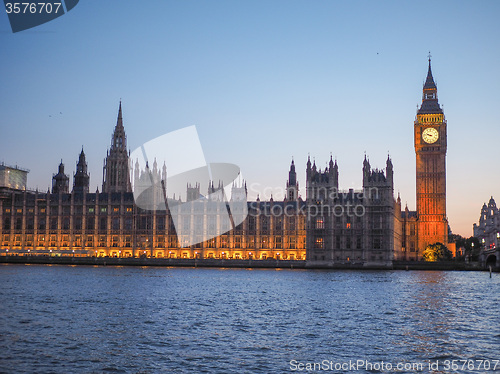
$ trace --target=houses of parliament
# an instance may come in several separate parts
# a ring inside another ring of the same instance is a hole
[[[361,266],[390,266],[394,260],[420,260],[427,245],[439,242],[447,245],[448,227],[446,212],[446,172],[447,126],[443,111],[439,105],[429,57],[428,73],[423,87],[422,100],[413,125],[416,160],[416,210],[402,209],[400,196],[394,197],[394,177],[392,161],[389,156],[383,169],[374,169],[366,157],[361,161],[363,184],[360,190],[339,191],[339,166],[331,157],[328,165],[323,171],[308,159],[306,165],[306,198],[300,198],[295,161],[291,162],[286,183],[286,197],[280,201],[246,201],[246,185],[233,184],[230,199],[244,198],[248,214],[242,222],[227,229],[219,228],[220,222],[209,217],[207,201],[196,180],[187,186],[186,200],[194,201],[192,218],[178,221],[179,208],[156,210],[142,209],[134,200],[133,186],[139,181],[142,172],[131,169],[120,101],[116,125],[104,163],[102,189],[90,192],[85,152],[81,150],[71,184],[62,161],[52,179],[52,190],[44,192],[26,190],[26,170],[0,164],[0,255],[21,255],[120,257],[305,260],[314,265],[357,264]],[[210,229],[220,234],[192,244],[177,233],[175,222],[183,222],[183,234],[195,226],[202,231]],[[168,165],[157,166],[155,162],[152,170],[165,181]],[[222,189],[211,183],[206,196]],[[168,184],[164,192],[168,195]]]

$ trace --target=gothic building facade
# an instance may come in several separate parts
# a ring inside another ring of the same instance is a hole
[[[363,266],[390,266],[393,260],[420,260],[426,245],[440,242],[447,245],[446,190],[446,120],[437,100],[437,89],[433,79],[429,60],[428,74],[424,85],[422,102],[414,123],[414,140],[416,159],[417,211],[401,210],[401,198],[394,198],[394,174],[392,160],[388,157],[384,169],[373,169],[365,155],[362,167],[362,189],[339,190],[339,167],[332,157],[323,171],[308,159],[306,166],[306,199],[300,197],[295,161],[291,162],[286,185],[286,195],[282,201],[246,201],[246,184],[232,184],[230,201],[226,202],[223,184],[210,182],[206,196],[196,180],[186,186],[186,200],[192,204],[182,204],[180,197],[168,196],[167,165],[157,165],[156,160],[144,170],[130,163],[120,101],[117,121],[104,162],[102,191],[89,192],[90,178],[83,148],[77,161],[72,190],[62,162],[53,178],[52,191],[42,192],[16,188],[11,185],[0,186],[0,254],[74,256],[186,258],[268,259],[307,260],[310,264],[328,265],[357,264]],[[243,200],[248,216],[240,223],[232,217],[224,224],[219,217],[230,210],[226,206]],[[133,198],[139,189],[153,203],[151,209]],[[192,232],[213,234],[193,239]],[[152,182],[155,188],[147,191]]]
[[[344,191],[339,190],[338,169],[337,162],[330,158],[329,165],[324,171],[318,170],[315,163],[307,162],[306,203],[307,209],[306,236],[307,260],[313,263],[329,263],[333,264],[356,263],[364,265],[391,266],[395,253],[401,248],[400,214],[401,210],[400,199],[395,200],[393,194],[393,167],[391,159],[388,157],[385,170],[372,169],[366,155],[363,164],[363,185],[361,190],[352,189]]]
[[[231,189],[231,199],[245,201],[247,205],[248,217],[242,223],[228,230],[217,219],[226,208],[225,204],[209,204],[216,200],[222,201],[224,192],[221,184],[211,184],[207,193],[212,200],[200,201],[200,189],[196,182],[187,186],[187,200],[195,202],[190,206],[192,211],[187,221],[183,205],[171,197],[166,210],[140,209],[134,201],[130,180],[140,189],[142,184],[149,185],[151,174],[158,180],[166,180],[166,164],[159,168],[155,161],[149,174],[136,166],[129,175],[128,152],[120,102],[117,122],[112,137],[111,147],[104,162],[104,178],[101,192],[90,193],[86,157],[82,148],[73,179],[73,190],[69,192],[69,176],[65,174],[64,165],[61,160],[57,174],[53,175],[52,191],[42,192],[0,186],[0,254],[70,256],[149,257],[166,258],[275,259],[305,260],[305,230],[304,201],[298,198],[298,187],[293,161],[287,186],[291,198],[283,201],[260,201],[246,202],[246,186],[233,185]],[[187,238],[176,231],[185,233],[198,226],[221,234],[186,247]]]

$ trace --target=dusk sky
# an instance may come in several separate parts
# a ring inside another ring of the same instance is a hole
[[[415,210],[415,162],[413,123],[427,72],[427,54],[431,52],[433,73],[448,125],[447,184],[447,213],[453,233],[472,236],[472,224],[478,220],[481,207],[492,195],[500,203],[500,176],[498,172],[500,128],[498,109],[500,101],[500,2],[496,1],[225,1],[164,1],[82,0],[73,10],[58,19],[32,29],[12,34],[6,12],[0,18],[0,162],[29,169],[28,187],[46,191],[61,159],[72,178],[83,145],[91,175],[91,192],[102,185],[102,166],[111,138],[121,97],[128,145],[132,150],[153,138],[195,124],[208,162],[229,162],[239,165],[250,189],[250,199],[284,189],[292,156],[296,162],[301,194],[305,198],[305,170],[308,153],[323,170],[331,154],[338,160],[340,188],[361,188],[363,159],[365,151],[373,167],[384,168],[389,151],[395,169],[395,197],[400,191],[402,202]]]

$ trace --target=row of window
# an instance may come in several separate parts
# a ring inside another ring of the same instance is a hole
[[[228,236],[220,236],[218,240],[214,238],[204,242],[204,246],[200,243],[196,246],[208,248],[253,248],[257,245],[262,248],[268,248],[281,249],[285,247],[291,249],[304,248],[304,238],[289,237],[285,241],[283,237],[270,237],[266,236],[259,238],[247,238],[246,242],[241,236],[234,237],[232,242]],[[83,236],[78,235],[74,237],[74,241],[71,242],[69,235],[62,235],[58,241],[58,235],[40,235],[36,236],[30,235],[25,235],[25,246],[29,247],[33,247],[33,243],[37,246],[43,247],[47,246],[52,247],[56,247],[59,243],[63,247],[73,246],[78,247],[84,246],[89,247],[94,247],[94,235]],[[163,248],[167,246],[170,248],[179,248],[179,243],[176,236],[167,237],[161,236],[155,238],[153,246],[157,248]],[[120,243],[120,236],[111,236],[110,241],[110,247],[121,247],[119,246],[131,247],[134,240],[133,236],[127,236],[123,237]],[[136,246],[147,248],[151,247],[149,237],[136,237]],[[102,247],[108,247],[108,239],[106,235],[100,235],[96,237],[97,246]],[[15,235],[13,238],[14,246],[21,246],[21,235]],[[9,246],[10,242],[10,235],[3,235],[3,246]],[[188,239],[181,238],[181,242],[188,243]]]
[[[344,237],[344,245],[341,244],[341,237],[336,235],[335,240],[335,248],[340,249],[362,249],[363,247],[362,241],[362,237],[359,236],[355,238],[348,237]],[[314,249],[325,249],[325,243],[324,238],[320,237],[316,237],[314,243]],[[371,247],[374,249],[381,249],[382,245],[382,239],[376,237],[372,239]]]

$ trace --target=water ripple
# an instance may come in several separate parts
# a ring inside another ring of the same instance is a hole
[[[0,372],[36,373],[155,373],[159,372],[192,373],[289,373],[291,360],[302,362],[365,360],[376,362],[423,362],[459,359],[495,359],[500,345],[500,328],[497,323],[499,274],[490,279],[486,273],[452,272],[335,271],[148,268],[1,265],[0,270]]]

